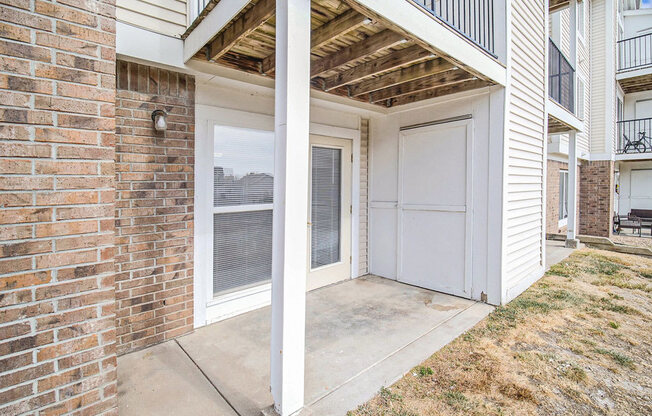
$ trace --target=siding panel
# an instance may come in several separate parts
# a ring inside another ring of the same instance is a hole
[[[504,291],[508,291],[521,281],[528,278],[535,272],[542,268],[543,176],[545,125],[545,103],[546,95],[543,82],[545,71],[545,47],[547,39],[545,33],[545,10],[542,2],[527,0],[513,0],[511,14],[512,25],[511,29],[510,86],[508,98],[509,102],[506,162],[506,190]]]
[[[187,9],[186,0],[117,0],[116,9],[116,16],[117,20],[155,32],[179,38],[186,28],[186,11]]]

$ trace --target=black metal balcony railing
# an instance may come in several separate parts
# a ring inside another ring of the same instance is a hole
[[[494,34],[494,0],[412,0],[416,3],[445,23],[495,57],[494,50],[495,39]]]
[[[549,96],[555,101],[574,114],[574,94],[574,69],[552,40],[549,40]]]
[[[652,118],[645,118],[643,119],[637,119],[621,121],[617,121],[618,133],[617,153],[621,154],[652,153]]]
[[[618,41],[618,69],[619,71],[636,69],[652,65],[652,33]]]

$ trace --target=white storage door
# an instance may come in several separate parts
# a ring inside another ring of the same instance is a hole
[[[631,172],[631,209],[652,209],[652,169],[633,169]]]
[[[471,172],[472,120],[463,120],[405,131],[401,134],[399,193],[399,226],[398,280],[413,285],[465,297],[471,297],[470,279],[471,215]]]

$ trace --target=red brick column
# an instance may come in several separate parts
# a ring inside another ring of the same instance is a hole
[[[118,61],[116,161],[117,194],[116,199],[116,279],[118,352],[122,353],[157,343],[191,331],[193,324],[193,302],[194,108],[194,77],[151,67]],[[157,108],[168,112],[168,129],[164,132],[155,132],[150,114]]]
[[[0,6],[0,414],[63,414],[74,410],[89,415],[116,413],[116,385],[114,263],[114,195],[115,11],[114,0],[73,0],[47,1],[11,0]]]
[[[614,190],[614,161],[588,161],[581,164],[580,172],[581,171],[579,182],[580,186],[580,198],[579,233],[586,235],[610,237],[612,233],[612,225]]]

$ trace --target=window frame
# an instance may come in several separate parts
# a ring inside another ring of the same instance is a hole
[[[568,207],[567,203],[568,199],[569,175],[568,169],[560,169],[559,171],[560,177],[558,187],[559,185],[559,197],[558,216],[559,226],[567,225],[568,213]],[[564,217],[564,207],[566,212]]]

